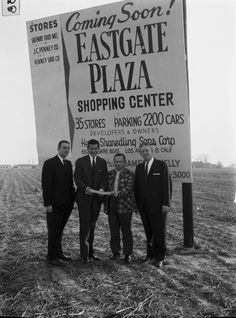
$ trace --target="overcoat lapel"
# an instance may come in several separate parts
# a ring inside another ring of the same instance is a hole
[[[69,187],[70,185],[70,177],[69,168],[69,164],[65,159],[65,168],[63,165],[61,161],[57,155],[55,158],[55,161],[58,168],[61,172],[61,176],[65,175],[65,179],[68,184]]]
[[[63,173],[66,175],[67,175],[67,173],[66,169],[68,168],[68,164],[67,163],[65,167],[64,167],[61,161],[58,156],[55,156],[55,161],[58,167],[62,172]]]
[[[147,182],[145,180],[145,163],[144,161],[141,165],[141,173],[142,183],[143,183]]]
[[[152,175],[155,170],[156,172],[156,169],[159,170],[158,163],[158,162],[154,157],[154,160],[148,174],[148,178],[147,176],[148,179],[150,175]]]
[[[154,159],[149,171],[147,178],[149,178],[149,177],[153,172],[155,168],[156,163],[155,159]]]
[[[88,167],[91,172],[91,164],[89,155],[87,155],[85,159],[87,160],[85,160],[87,167],[87,169]]]
[[[64,167],[63,166],[61,161],[58,156],[55,156],[55,161],[57,165],[60,169],[65,171]]]
[[[90,158],[88,154],[85,158],[85,161],[86,169],[89,173],[89,178],[91,182],[92,179],[92,168]]]

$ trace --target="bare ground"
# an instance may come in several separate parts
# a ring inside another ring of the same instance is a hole
[[[38,170],[9,169],[0,171],[0,315],[14,317],[115,317],[224,317],[236,316],[235,295],[235,275],[236,255],[235,251],[236,217],[234,198],[236,190],[235,171],[228,169],[194,169],[193,197],[194,207],[194,229],[195,241],[194,248],[183,248],[183,227],[181,193],[181,185],[175,182],[173,205],[168,221],[168,253],[165,266],[160,270],[149,264],[141,264],[141,258],[145,256],[145,237],[139,216],[133,216],[134,256],[132,264],[128,265],[110,260],[109,235],[107,216],[101,212],[97,225],[95,236],[95,249],[101,258],[101,262],[92,262],[85,266],[79,261],[79,225],[77,208],[75,207],[66,228],[64,238],[64,250],[74,258],[64,269],[52,268],[46,265],[45,261],[47,238],[44,209],[42,203],[40,184],[40,174]]]

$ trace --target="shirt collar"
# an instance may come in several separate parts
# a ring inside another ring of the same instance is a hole
[[[62,165],[65,159],[63,159],[59,154],[57,155],[60,160],[62,163]]]
[[[148,162],[147,161],[149,168],[151,166],[154,160],[153,156]],[[146,161],[145,162],[146,164]]]
[[[89,156],[91,164],[92,164],[93,160],[93,158],[96,164],[97,156],[93,157],[89,154]]]

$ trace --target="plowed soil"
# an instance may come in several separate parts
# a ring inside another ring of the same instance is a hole
[[[172,210],[169,214],[167,231],[168,253],[164,267],[159,269],[148,263],[142,264],[141,260],[145,255],[145,236],[139,215],[133,215],[134,253],[132,263],[127,265],[119,261],[110,261],[109,232],[107,217],[102,211],[96,227],[95,240],[95,250],[101,260],[83,265],[79,258],[79,224],[77,207],[75,206],[65,230],[63,243],[65,253],[71,255],[72,261],[64,268],[52,268],[46,264],[47,233],[40,181],[40,171],[36,169],[16,169],[0,170],[0,315],[14,317],[131,317],[224,317],[236,316],[235,296],[236,234],[236,205],[234,201],[236,189],[236,172],[231,169],[194,169],[193,195],[194,213],[194,248],[183,247],[182,185],[174,182],[174,194]]]

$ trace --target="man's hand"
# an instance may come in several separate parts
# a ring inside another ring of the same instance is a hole
[[[89,187],[87,187],[86,192],[86,194],[91,195],[93,195],[93,192],[90,190],[93,190]]]
[[[169,212],[170,211],[170,207],[166,206],[163,206],[162,208],[162,212]]]
[[[50,206],[46,206],[46,212],[48,213],[52,213],[53,211],[52,205],[48,205]]]
[[[103,192],[105,191],[101,188],[100,187],[99,191]],[[102,197],[102,195],[99,195],[99,197]]]
[[[118,197],[119,194],[118,191],[112,191],[111,194],[112,196],[117,197]]]

